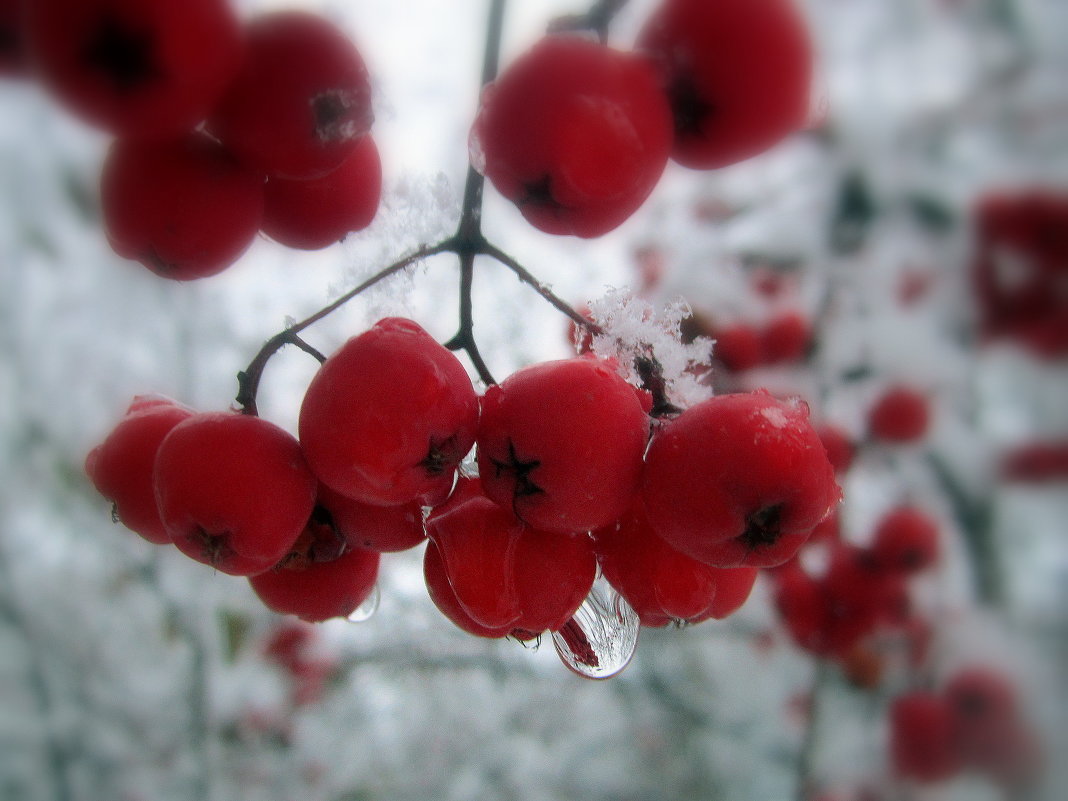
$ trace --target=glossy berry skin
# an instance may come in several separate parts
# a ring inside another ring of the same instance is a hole
[[[927,514],[913,507],[903,506],[890,510],[877,524],[871,548],[874,560],[885,570],[907,573],[917,572],[933,565],[939,558],[939,531],[937,523]]]
[[[683,166],[700,169],[719,168],[759,154],[802,127],[808,114],[812,61],[811,47],[803,20],[791,0],[665,0],[640,33],[638,45],[658,63],[674,117],[675,138],[672,157]]]
[[[209,130],[249,164],[273,176],[300,179],[321,177],[342,165],[372,125],[371,90],[366,67],[354,44],[334,25],[319,15],[295,10],[260,15],[246,27],[247,52],[243,68],[209,119]]]
[[[333,618],[345,618],[354,612],[373,592],[377,578],[380,560],[379,552],[352,547],[333,560],[293,565],[281,564],[272,569],[249,578],[250,586],[267,607],[278,613],[294,615],[308,622],[320,622]]]
[[[474,443],[479,402],[467,373],[459,360],[412,320],[385,317],[367,331],[349,340],[323,364],[306,391],[299,417],[300,440],[309,464],[322,482],[343,495],[372,505],[393,506],[417,501],[434,506],[449,495],[456,467]]]
[[[278,563],[291,550],[312,514],[316,495],[316,481],[306,463],[296,440],[278,426],[256,417],[234,413],[200,413],[176,425],[160,445],[155,464],[155,492],[160,515],[170,538],[183,553],[230,575],[252,575],[266,571]]]
[[[592,541],[586,536],[542,531],[525,525],[509,512],[483,496],[473,496],[438,514],[432,512],[427,521],[428,534],[441,557],[450,586],[460,607],[477,626],[490,630],[508,629],[536,633],[560,628],[569,620],[588,593],[595,579],[596,563]]]
[[[383,552],[395,552],[410,549],[422,543],[426,537],[423,524],[422,505],[417,501],[395,506],[381,506],[363,503],[340,494],[320,483],[317,503],[328,512],[333,526],[350,547],[357,547]]]
[[[89,452],[85,465],[86,472],[98,492],[114,504],[115,517],[127,527],[151,543],[168,545],[171,541],[159,516],[154,493],[153,470],[156,454],[163,439],[176,425],[194,414],[193,410],[166,398],[149,396],[137,396],[132,402],[124,417],[100,444]]]
[[[382,182],[382,170],[377,148],[370,135],[365,135],[357,144],[353,153],[336,169],[322,177],[304,180],[270,178],[266,184],[262,231],[276,241],[288,247],[307,250],[322,249],[341,240],[350,233],[362,230],[372,223],[379,206]]]
[[[518,370],[498,385],[488,388],[483,398],[477,452],[480,480],[487,497],[516,514],[525,524],[548,531],[569,532],[588,531],[612,523],[628,508],[639,483],[649,422],[635,389],[616,374],[611,363],[588,357],[538,363]]]
[[[35,0],[25,3],[26,43],[37,73],[67,108],[89,122],[121,136],[156,137],[177,135],[190,130],[203,120],[237,73],[243,54],[242,38],[237,20],[227,0],[184,0],[180,3],[163,0]]]
[[[460,602],[452,588],[441,554],[435,543],[431,539],[424,552],[424,578],[431,600],[442,613],[460,629],[475,636],[494,639],[507,637],[513,629],[511,622],[497,626],[485,626],[475,621]]]
[[[200,133],[192,133],[175,140],[159,141],[120,140],[113,144],[104,165],[101,191],[105,230],[110,243],[118,255],[138,261],[161,277],[177,280],[191,280],[217,274],[234,263],[252,243],[259,228],[263,211],[263,177],[241,166],[222,146]]]
[[[953,717],[951,707],[942,696],[934,693],[916,691],[895,698],[890,707],[890,759],[896,774],[924,783],[932,783],[946,780],[959,772],[962,766],[953,743]]]
[[[533,226],[548,233],[594,238],[616,228],[644,202],[658,181],[667,162],[671,139],[670,111],[656,83],[655,74],[647,61],[576,36],[555,35],[544,38],[516,61],[485,90],[472,134],[473,146],[484,158],[484,173],[502,195],[514,203]]]
[[[599,564],[606,579],[628,602],[637,613],[643,626],[661,627],[674,623],[695,623],[712,618],[720,619],[737,610],[749,596],[758,572],[756,568],[713,568],[676,551],[654,533],[646,520],[641,504],[637,504],[615,525],[597,530],[594,535]]]
[[[650,524],[669,545],[699,561],[718,567],[768,567],[781,564],[791,557],[841,498],[827,454],[808,419],[808,409],[803,403],[779,401],[764,393],[720,395],[704,401],[662,424],[649,447],[641,492]]]
[[[918,391],[906,386],[894,386],[885,390],[877,399],[869,410],[868,419],[869,432],[874,439],[888,443],[904,444],[919,441],[926,435],[930,421],[929,403],[927,397]]]

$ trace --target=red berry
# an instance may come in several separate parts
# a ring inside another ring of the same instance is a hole
[[[591,540],[586,536],[543,531],[526,526],[507,511],[483,496],[470,498],[441,513],[434,513],[428,518],[427,529],[442,558],[450,586],[464,611],[478,626],[493,629],[506,627],[532,633],[558,629],[568,621],[588,594],[595,578],[596,561]]]
[[[473,635],[489,638],[499,638],[507,636],[513,629],[511,623],[493,627],[483,625],[474,620],[458,599],[450,583],[441,554],[435,543],[431,540],[427,544],[424,554],[424,579],[431,599],[440,611],[459,628]]]
[[[161,277],[183,281],[215,275],[235,262],[251,244],[261,223],[263,207],[263,177],[239,165],[224,148],[203,134],[193,133],[180,139],[156,142],[120,140],[112,146],[104,166],[101,189],[105,231],[114,250],[121,256],[139,261]]]
[[[810,344],[812,333],[807,319],[798,312],[787,312],[773,318],[760,333],[761,346],[764,363],[775,364],[798,362],[803,359]]]
[[[339,167],[352,153],[373,122],[370,83],[363,60],[352,42],[334,25],[318,15],[300,11],[284,11],[262,15],[247,26],[247,56],[243,68],[209,120],[209,129],[246,162],[274,176],[301,179],[320,177]]]
[[[792,560],[768,573],[774,578],[774,603],[791,637],[799,647],[816,654],[825,654],[829,613],[827,599],[819,582],[803,570],[797,560]]]
[[[756,568],[712,568],[673,549],[652,531],[640,503],[635,505],[617,524],[595,531],[595,547],[604,576],[635,610],[644,626],[664,626],[674,622],[696,623],[709,618],[722,618],[734,611],[747,599],[757,576]]]
[[[27,68],[24,38],[24,29],[22,0],[0,0],[0,76],[10,77],[23,74]]]
[[[483,398],[477,450],[480,477],[486,496],[515,513],[526,524],[549,531],[570,532],[587,531],[613,522],[627,509],[637,489],[647,437],[648,418],[634,389],[615,373],[610,364],[595,358],[578,358],[539,363],[517,371],[499,385],[488,388]]]
[[[178,424],[161,443],[155,465],[155,492],[161,518],[174,544],[187,555],[230,575],[252,575],[271,569],[291,550],[312,514],[316,493],[316,480],[306,465],[297,441],[284,430],[260,418],[232,413],[201,413]]]
[[[899,507],[888,512],[879,522],[876,528],[872,545],[872,554],[877,564],[886,570],[912,573],[928,567],[938,560],[939,552],[939,530],[937,524],[930,516],[918,509],[910,507]]]
[[[717,567],[772,566],[788,561],[841,497],[824,448],[809,421],[805,404],[779,401],[764,392],[715,396],[683,412],[657,431],[648,450],[642,492],[648,517],[655,531],[673,547],[698,560]]]
[[[715,331],[714,336],[713,355],[724,367],[733,372],[743,372],[759,365],[763,357],[763,351],[759,333],[752,326],[745,324],[738,324]]]
[[[638,43],[658,62],[674,116],[675,140],[672,157],[684,166],[702,169],[720,167],[757,155],[803,125],[808,114],[812,61],[811,47],[803,19],[790,0],[665,0],[641,33]]]
[[[1065,481],[1068,477],[1068,440],[1060,441],[1036,441],[1014,446],[1003,455],[1001,461],[1001,473],[1004,478],[1011,481],[1026,483]]]
[[[824,423],[816,427],[818,436],[823,444],[829,460],[838,475],[844,474],[850,467],[856,454],[856,447],[851,437],[841,428],[832,424]]]
[[[397,506],[381,506],[363,503],[339,494],[320,482],[317,502],[329,514],[332,525],[349,546],[369,549],[381,552],[393,552],[407,550],[423,542],[426,536],[423,524],[422,505],[417,500]]]
[[[947,680],[943,692],[948,704],[953,712],[954,735],[962,754],[972,764],[981,764],[998,751],[1004,739],[1012,733],[1017,723],[1017,696],[1015,688],[1008,678],[996,670],[983,666],[971,666],[959,670]]]
[[[575,36],[555,35],[544,38],[487,87],[473,131],[473,142],[485,158],[484,172],[500,193],[513,202],[532,225],[547,233],[597,237],[617,227],[639,207],[654,188],[666,164],[671,140],[670,111],[656,84],[654,72],[645,60]]]
[[[236,18],[226,0],[185,0],[179,3],[168,0],[35,0],[25,3],[27,45],[36,68],[49,88],[74,112],[89,121],[122,136],[168,136],[186,132],[202,121],[236,74],[242,60],[242,42]]]
[[[336,169],[321,178],[298,180],[273,177],[265,185],[265,200],[262,230],[274,240],[288,247],[309,250],[321,249],[339,241],[350,233],[364,229],[372,222],[378,209],[381,193],[382,175],[381,164],[376,146],[370,135],[366,135],[357,143],[355,151]]]
[[[161,396],[139,396],[134,398],[125,416],[101,444],[91,450],[86,459],[85,470],[98,492],[114,503],[115,517],[127,527],[149,541],[158,544],[167,544],[171,541],[160,518],[156,503],[153,481],[153,467],[160,444],[166,435],[180,422],[193,415],[193,410]]]
[[[318,477],[333,490],[365,503],[392,506],[418,501],[434,506],[450,492],[456,467],[473,445],[478,417],[478,399],[462,363],[415,322],[400,318],[385,318],[364,333],[349,340],[323,364],[306,391],[299,417],[300,440],[309,464]]]
[[[328,619],[348,617],[368,598],[374,589],[377,578],[380,556],[379,552],[352,547],[333,560],[292,564],[283,563],[272,569],[249,578],[250,585],[262,602],[269,608],[281,614],[292,614],[308,622],[320,622]]]
[[[886,390],[876,401],[869,411],[868,420],[870,435],[879,440],[894,443],[910,443],[921,439],[927,432],[929,424],[929,402],[925,395],[909,387],[903,386],[893,386]]]
[[[899,775],[927,783],[942,781],[958,773],[962,768],[953,743],[953,713],[947,701],[937,694],[917,691],[895,698],[890,707],[890,757],[894,769]]]

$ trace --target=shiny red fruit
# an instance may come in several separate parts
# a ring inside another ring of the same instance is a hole
[[[355,150],[339,167],[322,177],[302,180],[273,177],[266,182],[262,229],[265,234],[287,247],[308,250],[325,248],[370,225],[379,207],[382,183],[382,168],[377,149],[371,135],[365,135],[357,144]]]
[[[372,125],[371,90],[366,67],[354,44],[335,26],[320,15],[296,10],[267,13],[253,20],[246,29],[247,50],[243,68],[209,118],[208,129],[247,163],[273,176],[301,179],[321,177],[339,167],[351,154]]]
[[[319,622],[333,618],[345,618],[352,614],[374,591],[380,560],[379,552],[353,547],[333,560],[292,565],[282,564],[272,569],[249,578],[250,586],[264,604],[275,612],[294,615],[308,622]]]
[[[189,280],[215,275],[233,264],[252,243],[261,224],[263,209],[263,177],[239,164],[223,147],[202,133],[192,133],[178,139],[162,141],[119,140],[112,146],[104,166],[101,189],[105,231],[113,248],[122,257],[137,260],[159,276],[175,280]]]
[[[90,450],[85,463],[86,472],[98,492],[113,503],[115,518],[148,541],[158,544],[167,544],[171,541],[160,518],[156,503],[153,480],[153,470],[156,454],[163,439],[175,426],[195,413],[192,409],[160,396],[139,396],[134,398],[126,414],[101,444]]]
[[[519,370],[496,386],[489,387],[483,398],[477,450],[480,479],[487,496],[531,526],[549,531],[568,532],[588,531],[614,522],[628,507],[638,487],[649,422],[635,389],[615,373],[611,364],[595,358],[583,357],[535,364]]]
[[[426,537],[423,523],[422,504],[416,501],[396,506],[382,506],[364,503],[347,497],[320,483],[317,503],[329,514],[332,525],[349,546],[384,552],[395,552],[410,549],[422,543]]]
[[[617,524],[595,531],[595,549],[605,578],[627,601],[638,614],[642,625],[659,627],[674,623],[695,623],[712,618],[721,619],[739,608],[749,596],[758,572],[756,568],[714,568],[676,551],[653,532],[640,505],[636,504]]]
[[[343,495],[369,504],[393,506],[414,502],[436,505],[450,492],[456,467],[473,445],[478,417],[478,397],[460,360],[413,321],[401,318],[384,318],[367,331],[349,340],[323,364],[306,391],[299,417],[300,441],[309,464],[322,482]]]
[[[70,110],[91,123],[121,136],[174,136],[191,130],[208,115],[238,71],[244,53],[238,22],[227,0],[35,0],[25,3],[26,45],[36,70],[46,84]]]
[[[717,567],[766,567],[782,564],[794,555],[813,530],[832,510],[842,496],[825,450],[809,420],[804,403],[779,401],[764,392],[715,396],[664,422],[653,438],[646,457],[642,493],[648,518],[655,531],[671,546],[698,560]]]
[[[791,0],[665,0],[643,29],[637,44],[658,63],[674,117],[675,139],[672,157],[683,166],[701,169],[717,168],[757,155],[804,125],[808,115],[812,62],[812,48],[803,18]]]
[[[270,569],[291,551],[312,513],[316,495],[316,482],[304,459],[296,439],[276,425],[256,417],[234,413],[198,413],[175,426],[160,445],[155,464],[155,492],[160,515],[167,532],[177,547],[190,557],[231,575],[253,575]]]
[[[483,172],[501,194],[514,203],[530,223],[546,233],[597,237],[617,227],[643,203],[658,181],[667,162],[671,139],[671,117],[651,66],[641,58],[569,34],[546,37],[516,61],[484,90],[480,111],[472,133],[473,146],[484,159]]]

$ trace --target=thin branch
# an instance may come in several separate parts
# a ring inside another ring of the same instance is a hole
[[[622,9],[629,0],[597,0],[585,14],[574,14],[558,17],[551,21],[548,27],[549,33],[557,33],[588,30],[596,33],[601,44],[606,44],[608,39],[608,30],[612,20]]]
[[[582,315],[556,295],[518,262],[491,243],[487,242],[483,246],[481,252],[485,255],[492,257],[509,269],[524,283],[528,284],[545,300],[583,329],[594,335],[604,334],[604,330],[598,325]]]
[[[451,239],[432,245],[423,247],[383,269],[317,312],[272,337],[264,344],[245,370],[239,372],[237,378],[239,387],[236,399],[244,414],[257,415],[256,398],[263,371],[270,358],[285,345],[292,344],[311,354],[322,362],[326,358],[298,337],[300,332],[322,319],[374,285],[422,259],[445,252],[451,252],[455,246],[455,240]]]

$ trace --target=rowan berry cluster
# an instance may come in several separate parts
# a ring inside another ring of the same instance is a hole
[[[915,690],[896,697],[890,706],[890,762],[896,774],[922,784],[938,783],[966,771],[984,775],[1006,788],[1009,793],[1025,793],[1040,771],[1043,756],[1037,738],[1019,707],[1016,689],[1009,678],[997,670],[981,665],[963,667],[950,675],[937,690]]]
[[[599,562],[607,579],[633,606],[646,626],[720,618],[742,606],[760,568],[780,564],[793,555],[840,499],[832,465],[803,405],[756,393],[712,397],[684,411],[654,418],[652,393],[626,383],[612,361],[586,356],[529,365],[478,396],[461,362],[411,320],[387,317],[327,358],[307,389],[300,412],[298,440],[265,419],[234,412],[197,412],[163,398],[138,397],[112,433],[88,455],[86,469],[99,491],[114,502],[116,517],[151,542],[173,542],[181,552],[224,573],[246,577],[267,607],[312,621],[350,615],[373,591],[382,552],[408,549],[429,538],[423,563],[433,602],[460,628],[480,636],[529,638],[564,627],[590,592]],[[478,477],[456,470],[474,446]]]
[[[101,202],[107,238],[116,252],[171,280],[189,280],[217,274],[238,260],[260,231],[286,247],[319,249],[369,225],[378,210],[382,169],[370,129],[373,118],[370,82],[361,54],[343,32],[322,17],[299,11],[273,12],[240,22],[227,0],[194,0],[177,4],[160,0],[44,0],[19,6],[4,19],[28,74],[39,79],[68,111],[115,136],[101,176]]]

